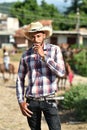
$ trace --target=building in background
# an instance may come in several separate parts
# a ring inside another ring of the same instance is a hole
[[[2,45],[5,46],[3,45],[7,43],[7,45],[10,43],[14,43],[17,48],[19,48],[26,47],[26,48],[31,46],[31,42],[25,38],[24,34],[23,36],[23,31],[26,31],[28,26],[30,25],[27,25],[20,28],[19,27],[19,22],[17,18],[13,18],[9,17],[5,14],[0,14],[0,47],[2,47]],[[77,30],[63,31],[59,30],[57,31],[53,30],[53,34],[50,39],[46,39],[51,41],[49,42],[53,44],[58,44],[56,45],[63,43],[74,44],[78,44],[78,40],[79,41],[79,45],[83,45],[87,46],[87,29],[85,28],[81,28],[80,27],[79,32]],[[52,20],[41,20],[38,22],[41,22],[45,27],[45,25],[48,26],[52,26]],[[79,38],[78,36],[79,34]]]
[[[19,22],[17,18],[8,17],[8,16],[9,15],[0,13],[0,48],[6,44],[7,46],[9,43],[13,43],[14,41],[14,37],[13,36],[16,30],[18,30],[19,26]]]
[[[76,30],[66,31],[53,31],[53,34],[51,38],[50,39],[50,40],[52,44],[56,44],[67,43],[71,45],[76,44],[79,44],[78,46],[81,45],[83,45],[87,47],[87,29],[85,28],[80,28],[79,30],[79,34],[78,33]],[[78,38],[78,34],[79,36],[79,39]],[[79,43],[78,43],[78,39],[79,41]]]
[[[54,44],[59,45],[57,44],[67,43],[71,45],[77,44],[78,46],[78,32],[75,30],[71,30],[73,31],[53,31],[53,35],[48,39],[46,40],[49,40],[51,44]],[[19,30],[17,30],[14,36],[16,46],[19,47],[25,47],[23,46],[27,47],[30,47],[31,46],[31,42],[25,38],[22,32],[23,31],[21,27]],[[83,45],[87,47],[87,29],[83,28],[84,29],[80,29],[79,34],[79,45]]]

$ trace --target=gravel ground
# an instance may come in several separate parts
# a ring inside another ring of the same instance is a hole
[[[15,80],[11,79],[8,81],[3,81],[3,80],[0,76],[0,130],[30,130],[27,123],[26,117],[25,117],[21,114],[19,106],[17,102],[15,90]],[[60,124],[62,125],[62,130],[87,130],[87,123],[66,122],[66,123],[64,122]],[[74,78],[74,79],[73,83],[76,84],[78,80],[79,83],[87,82],[87,78],[84,78],[80,76],[75,75]],[[47,124],[46,123],[44,119],[42,119],[42,130],[48,130]]]

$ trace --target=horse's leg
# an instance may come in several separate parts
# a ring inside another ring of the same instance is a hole
[[[59,87],[60,85],[59,86],[60,80],[60,78],[58,78],[58,90],[61,88]]]
[[[12,79],[15,79],[15,73],[13,72],[11,73]]]
[[[2,74],[3,76],[4,81],[5,79],[5,72],[3,72]]]
[[[11,78],[13,79],[15,78],[15,69],[13,65],[11,63],[9,66],[9,73]],[[11,76],[12,76],[13,77],[11,77]]]
[[[65,77],[64,82],[64,91],[66,88],[66,81],[67,79]]]
[[[4,73],[2,73],[2,76],[4,80]]]
[[[61,87],[63,91],[64,85],[64,78],[62,78],[61,81]]]
[[[61,78],[61,91],[63,88],[63,78]]]
[[[13,66],[12,73],[12,78],[15,79],[15,68]]]
[[[12,79],[12,73],[13,72],[9,71],[9,79]]]
[[[60,78],[62,77],[58,78],[58,89],[61,90],[62,88],[62,78]]]

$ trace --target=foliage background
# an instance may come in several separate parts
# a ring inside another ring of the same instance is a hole
[[[38,5],[37,0],[24,0],[23,2],[17,1],[19,2],[5,3],[5,2],[1,4],[0,5],[0,12],[2,12],[6,13],[10,16],[16,17],[18,18],[20,22],[20,26],[23,26],[30,23],[30,22],[36,20],[34,21],[41,19],[49,19],[53,20],[53,26],[54,30],[68,30],[75,29],[78,23],[77,21],[78,17],[77,10],[79,7],[80,23],[80,27],[87,27],[87,16],[86,18],[87,12],[87,1],[85,0],[75,0],[71,1],[71,6],[69,7],[67,7],[66,11],[61,13],[57,7],[56,7],[52,4],[48,4],[44,1],[46,0],[42,0],[41,5]],[[65,4],[69,0],[64,0]]]
[[[73,86],[70,90],[66,92],[64,96],[64,100],[61,102],[63,109],[70,110],[74,112],[75,114],[75,116],[76,120],[81,121],[87,121],[87,85],[85,84],[78,84],[77,86]]]

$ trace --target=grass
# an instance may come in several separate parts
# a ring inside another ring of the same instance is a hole
[[[22,52],[18,52],[13,55],[11,52],[10,56],[10,60],[13,62],[19,62],[20,60],[20,58],[22,54]],[[0,49],[0,58],[4,59],[3,58],[3,51],[4,50]]]
[[[20,58],[22,54],[21,53],[17,53],[13,55],[10,55],[11,61],[18,62],[20,61]]]

